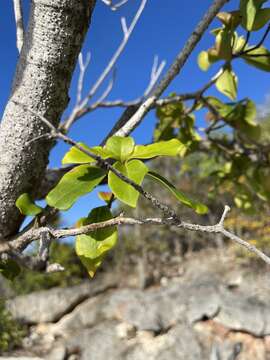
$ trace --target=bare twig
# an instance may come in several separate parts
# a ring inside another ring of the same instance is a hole
[[[128,118],[125,124],[116,134],[120,136],[126,136],[131,132],[138,126],[157,100],[161,95],[167,88],[174,78],[178,75],[181,70],[197,44],[208,27],[216,15],[225,3],[229,0],[215,0],[206,13],[203,18],[199,23],[190,37],[187,41],[183,49],[180,51],[175,60],[153,93],[152,93],[129,120]]]
[[[57,239],[85,234],[108,227],[127,225],[171,225],[186,230],[199,232],[221,234],[249,251],[254,253],[269,265],[270,263],[270,258],[265,254],[254,246],[224,228],[224,220],[230,208],[225,206],[224,211],[218,223],[214,225],[202,225],[189,223],[181,221],[177,223],[172,223],[171,218],[150,218],[144,219],[126,218],[121,216],[105,221],[86,225],[79,228],[59,229],[54,229],[46,227],[42,227],[37,229],[31,229],[18,238],[7,243],[0,244],[0,254],[8,254],[13,251],[19,252],[26,248],[32,242],[40,239],[41,233],[48,232],[53,239]]]
[[[91,55],[89,51],[86,56],[85,62],[84,62],[82,53],[79,54],[78,60],[80,71],[78,83],[77,88],[77,97],[76,106],[79,106],[80,103],[82,98],[82,92],[84,79],[86,70],[89,65],[91,59]]]
[[[104,70],[90,90],[87,96],[81,101],[79,105],[75,107],[72,113],[68,119],[62,124],[62,129],[66,132],[68,131],[74,122],[77,118],[77,114],[81,112],[87,105],[89,101],[96,93],[114,67],[118,59],[122,53],[125,48],[132,33],[145,7],[147,0],[142,0],[140,6],[131,23],[129,27],[127,27],[125,19],[123,17],[121,22],[123,31],[123,39],[121,43],[111,59]]]
[[[245,45],[238,54],[236,54],[232,57],[235,57],[233,58],[245,55],[248,56],[254,56],[254,54],[252,55],[249,53],[261,47],[266,39],[270,31],[270,24],[268,24],[267,28],[261,39],[255,46],[247,48],[247,50],[245,50],[245,48],[249,39],[249,36],[247,36],[246,44]],[[260,55],[261,54],[255,54],[255,56],[259,55],[260,57]],[[261,55],[262,56],[268,56],[264,54],[265,55]]]
[[[157,82],[166,64],[166,61],[163,60],[158,66],[158,58],[157,54],[154,58],[154,60],[151,73],[150,80],[149,84],[144,93],[144,97],[146,97],[150,94]]]
[[[115,4],[113,4],[112,0],[102,0],[105,4],[111,8],[111,10],[115,11],[122,6],[128,2],[130,0],[122,0]]]
[[[14,11],[16,24],[16,28],[17,44],[17,48],[20,54],[23,44],[24,38],[24,33],[23,14],[21,0],[13,0]]]

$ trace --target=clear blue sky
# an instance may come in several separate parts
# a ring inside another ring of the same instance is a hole
[[[160,59],[166,60],[168,68],[177,53],[181,48],[197,23],[207,8],[213,2],[209,0],[166,0],[148,0],[145,10],[134,32],[126,49],[117,64],[117,77],[114,89],[110,95],[109,100],[121,98],[125,100],[131,100],[140,95],[148,83],[154,55],[158,54]],[[112,12],[101,0],[97,0],[97,5],[93,17],[91,26],[84,44],[83,53],[90,51],[92,58],[85,82],[85,91],[94,82],[114,52],[121,39],[122,33],[120,22],[120,16],[126,16],[128,24],[140,4],[140,0],[131,0],[117,12]],[[16,47],[15,30],[12,2],[6,0],[1,3],[0,22],[0,42],[2,46],[0,60],[0,110],[2,115],[7,100],[18,56]],[[73,128],[70,134],[74,139],[82,141],[92,145],[97,145],[122,112],[118,109],[109,110],[98,110],[80,120]],[[249,96],[258,104],[262,104],[270,89],[269,74],[247,66],[237,61],[234,66],[239,78],[239,99]],[[195,63],[199,50],[206,49],[212,45],[213,38],[208,32],[189,60],[181,74],[168,89],[167,93],[174,91],[178,93],[196,90],[204,84],[215,71],[215,67],[206,73],[202,72]],[[84,198],[70,210],[66,213],[65,218],[69,225],[80,217],[86,215],[91,208],[101,203],[92,195]],[[150,114],[141,126],[133,134],[138,142],[142,143],[150,141],[154,123],[154,115]],[[67,145],[59,144],[53,151],[51,157],[51,166],[55,167],[60,166],[62,157],[67,149]],[[70,91],[71,102],[69,109],[74,103],[74,98],[78,74],[76,69]],[[24,9],[27,17],[30,0],[23,0]],[[232,0],[228,8],[234,9],[238,6],[239,0]],[[216,22],[212,28],[220,24]]]

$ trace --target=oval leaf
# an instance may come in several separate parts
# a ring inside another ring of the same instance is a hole
[[[265,9],[260,9],[257,13],[253,24],[252,31],[256,31],[261,29],[263,27],[269,22],[270,18],[270,8],[263,8]]]
[[[98,267],[101,265],[104,258],[108,251],[116,245],[118,236],[116,226],[110,227],[96,230],[88,234],[84,235],[80,235],[76,237],[75,249],[78,256],[86,268],[90,276],[93,277]],[[108,220],[112,218],[112,214],[106,205],[102,207],[99,207],[92,210],[88,217],[81,220],[80,226],[96,223]]]
[[[106,175],[106,171],[102,169],[88,165],[81,165],[76,167],[63,176],[62,178],[55,188],[51,191],[49,193],[46,198],[47,203],[51,206],[61,210],[66,210],[70,208],[76,201],[80,197],[92,191],[102,180]]]
[[[203,51],[199,54],[198,59],[198,64],[201,70],[206,71],[207,71],[212,64],[220,60],[220,59],[215,49],[210,49],[207,51]]]
[[[218,57],[222,59],[224,59],[228,61],[231,60],[232,56],[232,48],[234,33],[230,29],[226,28],[225,28],[220,31],[219,32],[216,37],[215,48],[217,52]]]
[[[105,148],[111,155],[111,157],[122,162],[123,162],[130,158],[130,156],[133,152],[135,145],[134,141],[132,137],[126,137],[114,136],[110,138],[109,138],[106,143]]]
[[[94,161],[94,159],[88,155],[79,150],[77,147],[74,146],[69,149],[69,150],[65,155],[62,160],[62,164],[80,164],[92,162]],[[83,143],[80,143],[78,144],[86,150],[91,151],[90,147],[89,147]]]
[[[33,201],[31,197],[28,193],[23,193],[25,194],[20,195],[16,202],[16,206],[20,211],[23,215],[34,216],[35,216],[42,212],[43,209],[39,206],[36,205]]]
[[[247,63],[261,70],[265,71],[270,72],[270,53],[266,48],[262,47],[261,47],[251,51],[246,55],[241,57],[247,62]]]
[[[185,205],[195,210],[196,213],[200,214],[204,214],[208,212],[208,207],[203,204],[195,201],[186,196],[184,193],[176,189],[173,184],[172,184],[166,179],[160,175],[152,171],[149,171],[147,175],[148,176],[152,179],[153,179],[166,188],[173,194],[176,199]]]
[[[219,91],[228,97],[233,100],[237,97],[237,88],[238,82],[237,77],[233,71],[231,69],[227,68],[216,81],[216,86]]]
[[[74,147],[71,147],[62,160],[62,164],[77,164],[90,163],[95,161],[92,157],[86,154],[77,148],[78,147],[72,146]],[[83,143],[79,143],[80,146],[86,150],[87,150],[105,159],[109,157],[109,155],[102,147],[98,146],[91,148],[86,145]]]
[[[157,142],[149,145],[143,146],[145,145],[139,145],[135,146],[135,149],[131,157],[131,158],[146,159],[153,158],[159,156],[174,156],[178,155],[180,151],[184,148],[185,148],[185,145],[181,143],[178,139],[173,139],[168,141],[163,141]]]
[[[132,207],[136,207],[139,195],[139,192],[133,188],[133,187],[122,180],[120,178],[110,171],[109,170],[108,180],[108,184],[115,197],[124,203]],[[131,160],[130,162],[123,164],[117,161],[114,165],[114,168],[136,183],[140,185],[142,182],[148,170],[147,166],[139,160]]]
[[[241,25],[248,31],[252,31],[257,13],[264,1],[265,0],[240,0],[240,10],[242,18],[242,20]]]

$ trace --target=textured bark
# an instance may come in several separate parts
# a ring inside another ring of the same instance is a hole
[[[10,98],[6,107],[0,127],[0,240],[16,232],[21,224],[21,217],[15,206],[15,202],[18,196],[24,192],[35,193],[40,185],[47,165],[49,152],[53,144],[47,140],[40,140],[26,146],[28,141],[49,131],[36,116],[24,110],[21,106],[14,104],[13,100],[26,105],[26,107],[47,117],[56,126],[69,100],[68,91],[76,60],[89,25],[91,15],[95,4],[95,0],[34,0],[32,3],[29,23],[19,61],[17,67]]]

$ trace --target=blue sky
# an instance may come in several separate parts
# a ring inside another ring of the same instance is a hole
[[[185,0],[148,0],[145,10],[125,50],[117,64],[117,76],[115,86],[109,97],[110,100],[118,99],[131,100],[139,96],[143,91],[148,83],[154,55],[158,55],[160,60],[167,60],[166,70],[191,33],[194,27],[212,2],[211,0]],[[121,41],[122,33],[120,22],[120,17],[125,16],[129,24],[140,3],[140,0],[131,0],[117,12],[112,12],[101,0],[97,0],[97,4],[92,20],[92,24],[83,47],[83,54],[90,50],[91,54],[91,62],[85,80],[85,92],[93,84]],[[12,1],[2,1],[0,16],[0,41],[2,48],[0,59],[0,111],[2,116],[8,96],[18,56],[16,47],[15,30]],[[120,109],[108,110],[98,110],[85,117],[75,124],[70,133],[73,138],[96,146],[112,126],[121,113]],[[203,38],[181,73],[168,89],[165,94],[173,91],[179,93],[193,91],[201,87],[215,73],[216,67],[204,73],[198,67],[195,61],[200,50],[209,48],[213,43],[213,38],[208,32]],[[239,77],[239,98],[250,97],[258,104],[263,103],[270,89],[268,73],[262,72],[237,61],[233,66]],[[65,221],[70,224],[77,220],[80,216],[85,216],[92,207],[101,204],[94,194],[84,198],[65,214]],[[133,134],[138,143],[150,142],[155,121],[154,114],[150,114],[139,128]],[[52,151],[50,163],[54,167],[60,166],[63,155],[67,149],[66,145],[60,144]],[[71,103],[65,114],[68,114],[74,103],[78,72],[78,68],[74,74],[70,91]],[[26,17],[27,17],[30,0],[24,0],[23,3]],[[238,5],[238,0],[232,0],[228,8],[235,9]],[[212,28],[220,25],[217,21],[212,26]]]

